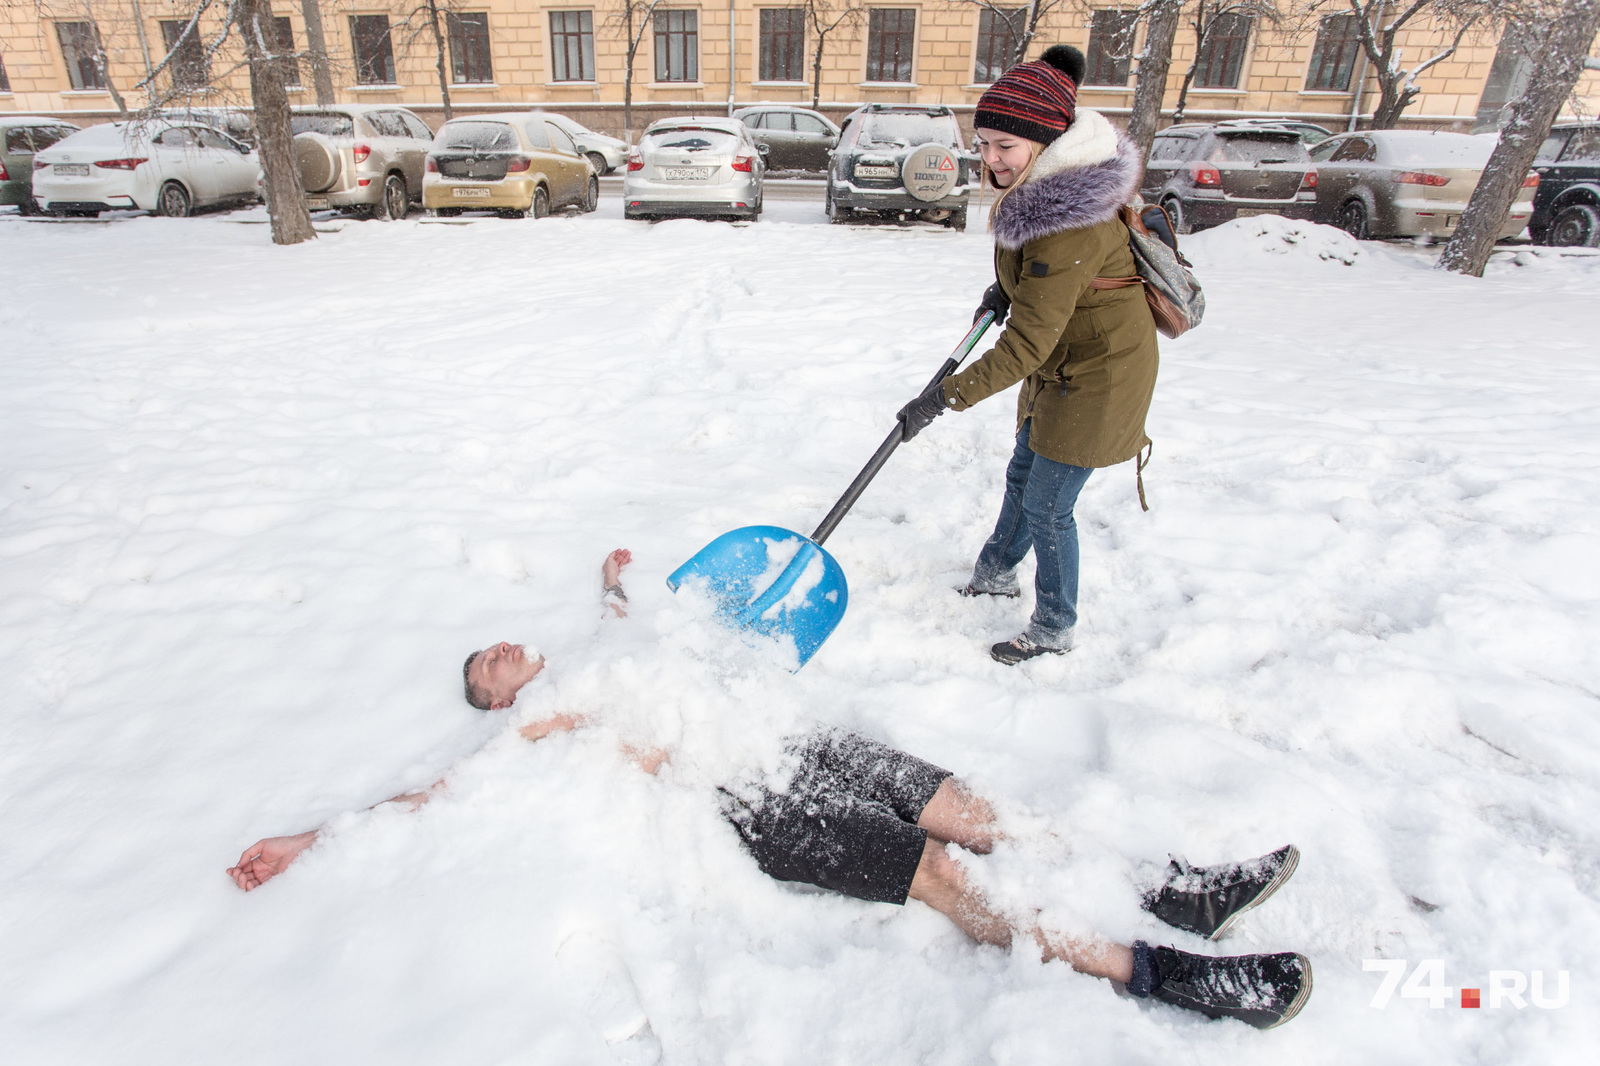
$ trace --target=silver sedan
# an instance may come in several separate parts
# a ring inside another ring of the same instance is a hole
[[[736,119],[687,117],[657,121],[647,129],[629,155],[623,189],[624,216],[631,219],[673,217],[726,217],[754,219],[761,213],[765,164],[746,127]]]

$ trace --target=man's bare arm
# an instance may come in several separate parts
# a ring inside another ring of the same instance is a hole
[[[609,553],[602,565],[603,603],[616,617],[626,617],[627,597],[620,582],[621,571],[633,560],[629,549],[619,548]]]

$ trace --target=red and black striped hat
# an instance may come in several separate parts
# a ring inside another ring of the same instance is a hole
[[[1056,45],[1046,50],[1039,60],[1021,64],[1004,73],[981,97],[974,116],[974,126],[1002,131],[1047,145],[1066,131],[1074,120],[1076,91],[1086,66],[1084,54],[1072,46]]]

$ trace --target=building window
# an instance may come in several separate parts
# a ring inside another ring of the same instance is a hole
[[[56,30],[72,89],[80,91],[102,90],[106,88],[104,76],[98,61],[99,45],[92,23],[87,22],[57,22]]]
[[[981,9],[975,59],[974,80],[975,84],[992,84],[1008,67],[1027,15],[1027,7],[996,8]]]
[[[488,12],[468,13],[451,13],[447,15],[452,78],[455,83],[494,83],[492,66],[488,18]]]
[[[1506,106],[1523,95],[1529,83],[1533,67],[1533,59],[1522,46],[1521,35],[1508,31],[1500,41],[1482,92],[1476,118],[1475,131],[1491,131],[1497,129]]]
[[[573,81],[590,82],[595,80],[594,34],[591,11],[552,11],[550,15],[552,50],[552,80],[559,82]]]
[[[271,20],[274,36],[271,46],[274,54],[278,56],[276,62],[286,88],[297,88],[301,86],[298,59],[295,47],[291,20],[287,17],[273,17]]]
[[[671,10],[667,11],[657,10],[654,15],[655,59],[655,81],[660,82],[698,82],[698,36],[696,11]]]
[[[184,90],[197,90],[206,87],[209,82],[209,64],[200,41],[198,26],[185,36],[184,31],[189,25],[188,20],[160,21],[164,43],[168,53],[171,57],[167,69],[175,89]]]
[[[1197,60],[1197,73],[1194,85],[1199,88],[1237,88],[1254,20],[1249,16],[1236,13],[1228,13],[1215,17]]]
[[[1130,63],[1135,32],[1138,22],[1138,12],[1104,9],[1093,12],[1087,52],[1086,83],[1093,86],[1127,86],[1130,74]]]
[[[1354,63],[1361,48],[1358,17],[1352,14],[1326,16],[1321,19],[1308,73],[1306,86],[1307,90],[1349,91]]]
[[[804,81],[804,45],[806,8],[767,8],[760,10],[759,80],[776,82]]]
[[[912,82],[916,10],[912,9],[873,8],[870,12],[866,80],[870,82]]]
[[[356,69],[357,83],[363,85],[396,85],[396,74],[388,15],[354,15],[349,17]]]

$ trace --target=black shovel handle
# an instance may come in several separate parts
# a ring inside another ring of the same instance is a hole
[[[898,422],[810,537],[819,547],[832,533],[854,505],[903,440],[903,425]],[[936,386],[959,366],[997,316],[993,310],[986,310],[974,323],[971,329],[922,391],[925,392]]]

